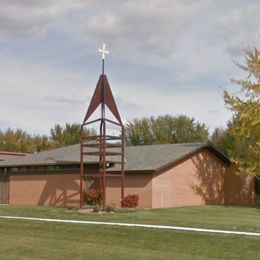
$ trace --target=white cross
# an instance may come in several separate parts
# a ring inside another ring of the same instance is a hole
[[[103,61],[105,58],[105,54],[109,54],[109,50],[108,52],[105,48],[106,47],[104,43],[103,44],[102,49],[98,49],[99,52],[102,53],[102,57]]]

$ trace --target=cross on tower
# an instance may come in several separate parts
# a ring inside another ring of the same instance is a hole
[[[103,43],[102,49],[98,49],[99,52],[102,53],[102,74],[104,74],[104,66],[105,54],[109,54],[109,50],[108,52],[105,48],[105,46],[106,48],[105,43]]]
[[[109,50],[108,52],[105,48],[106,47],[104,43],[103,44],[102,49],[98,49],[99,52],[102,53],[102,57],[103,61],[105,58],[105,54],[109,54]]]

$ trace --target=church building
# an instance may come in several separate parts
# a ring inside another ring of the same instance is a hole
[[[124,146],[124,127],[106,76],[104,72],[104,64],[105,56],[108,52],[103,44],[102,53],[102,73],[99,78],[97,85],[81,127],[81,137],[80,144],[73,145],[61,148],[29,155],[9,158],[5,157],[0,163],[0,204],[21,205],[84,206],[84,193],[91,189],[95,189],[101,192],[102,206],[113,205],[120,206],[123,198],[129,194],[139,194],[139,208],[158,208],[202,205],[255,204],[260,189],[256,188],[257,181],[252,177],[240,176],[236,174],[237,169],[226,156],[210,143],[191,143],[135,146]],[[85,136],[84,128],[93,124],[98,124],[98,134]],[[108,125],[119,128],[117,134],[108,133]],[[93,114],[100,109],[99,118],[92,118]],[[112,118],[107,117],[109,111]]]

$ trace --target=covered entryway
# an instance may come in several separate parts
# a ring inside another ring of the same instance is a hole
[[[6,169],[2,170],[4,171],[0,171],[0,204],[9,204],[9,175]]]

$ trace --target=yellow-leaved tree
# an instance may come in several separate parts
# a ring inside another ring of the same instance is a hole
[[[249,175],[260,176],[260,51],[256,48],[247,48],[245,51],[245,56],[246,60],[244,65],[237,65],[244,71],[248,72],[248,77],[243,80],[232,80],[233,83],[237,84],[240,88],[240,93],[236,95],[224,91],[224,99],[227,106],[235,113],[236,121],[231,130],[236,140],[236,148],[231,155],[231,160],[235,163],[239,165],[240,172]]]

